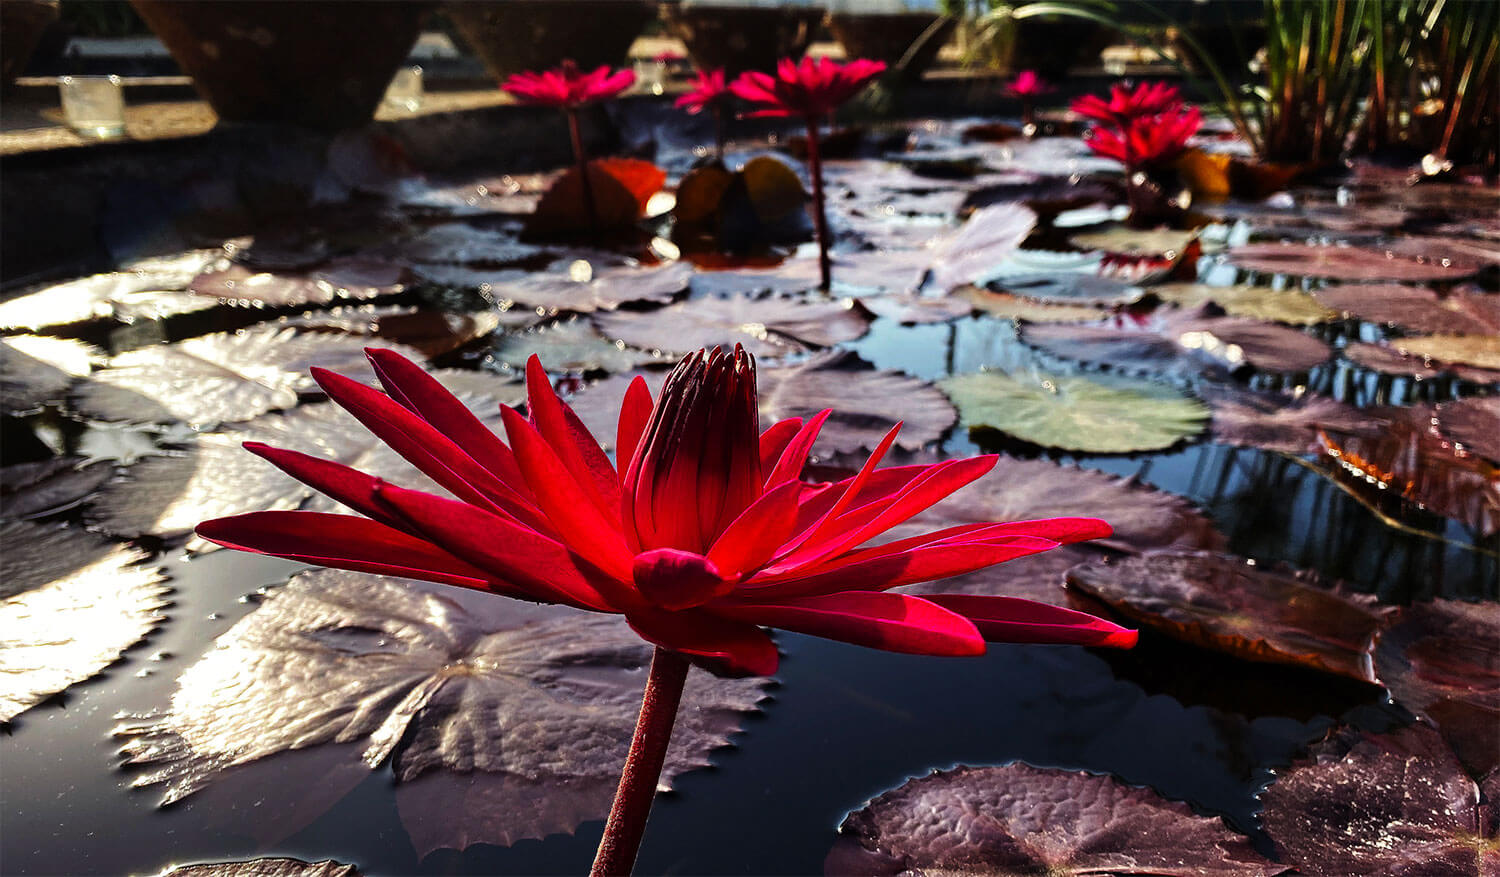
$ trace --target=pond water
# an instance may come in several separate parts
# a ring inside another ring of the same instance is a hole
[[[123,765],[121,729],[168,710],[180,679],[303,566],[187,543],[187,526],[201,517],[309,502],[239,471],[220,450],[263,435],[276,411],[322,407],[311,387],[278,372],[355,362],[361,343],[398,343],[429,353],[431,366],[486,374],[486,401],[516,403],[518,349],[577,363],[558,387],[584,401],[596,383],[697,337],[758,340],[763,371],[818,361],[823,346],[856,353],[847,394],[868,420],[893,419],[859,383],[873,370],[896,369],[923,385],[964,374],[1017,375],[1040,382],[1082,377],[1119,390],[1149,379],[1164,392],[1209,403],[1191,431],[1140,453],[1090,453],[1088,419],[1039,433],[985,422],[960,400],[955,424],[917,410],[910,425],[940,436],[917,453],[945,457],[994,452],[1108,473],[1192,502],[1233,555],[1310,570],[1385,603],[1500,599],[1500,460],[1454,463],[1412,437],[1403,475],[1373,449],[1403,428],[1391,409],[1495,396],[1494,350],[1402,356],[1401,340],[1424,335],[1500,339],[1500,322],[1469,335],[1442,329],[1461,301],[1471,322],[1496,313],[1494,192],[1455,186],[1404,189],[1372,173],[1258,204],[1207,205],[1212,223],[1186,258],[1125,256],[1111,269],[1088,246],[1055,252],[1056,240],[1120,227],[1108,209],[1110,172],[1068,138],[966,144],[964,121],[911,127],[905,164],[877,155],[830,164],[831,214],[839,239],[832,312],[798,322],[797,311],[831,301],[810,291],[807,251],[768,269],[686,272],[673,279],[608,251],[519,241],[520,220],[544,179],[386,180],[352,207],[375,232],[321,214],[205,257],[155,261],[129,279],[82,279],[32,316],[18,296],[0,304],[7,329],[95,343],[94,359],[23,405],[7,400],[7,465],[44,456],[10,440],[13,429],[60,453],[101,460],[108,477],[85,488],[53,481],[33,520],[135,541],[169,577],[170,603],[150,634],[102,672],[18,714],[0,737],[3,871],[15,874],[151,874],[173,864],[279,855],[352,863],[368,874],[560,874],[586,871],[602,829],[601,812],[565,834],[428,851],[417,840],[462,822],[470,840],[503,837],[503,828],[472,825],[482,795],[402,799],[390,759],[361,767],[362,737],[257,758],[164,808],[149,766]],[[1412,721],[1381,687],[1304,667],[1253,663],[1147,631],[1129,654],[1060,646],[994,645],[982,659],[941,659],[890,654],[779,632],[784,661],[764,699],[707,768],[682,774],[655,806],[638,873],[820,874],[845,815],[910,778],[955,765],[1027,764],[1109,774],[1219,817],[1269,855],[1274,847],[1258,821],[1258,792],[1314,742],[1339,725],[1379,734]],[[1174,324],[1171,319],[1232,320],[1236,306],[1159,303],[1139,290],[1190,279],[1288,293],[1388,279],[1445,293],[1425,310],[1403,299],[1400,319],[1334,313],[1310,319],[1257,319],[1328,346],[1313,366],[1289,365],[1286,337],[1235,336],[1226,323]],[[1097,183],[1106,184],[1018,248],[986,242],[950,246],[960,205],[1058,202]],[[1275,241],[1408,247],[1386,278],[1309,265],[1327,253],[1305,253],[1283,273],[1236,268],[1235,247]],[[1132,277],[1099,290],[1074,282],[1030,305],[1099,308],[1089,338],[1036,309],[1016,321],[991,312],[1015,275],[1097,276]],[[1275,400],[1330,400],[1341,416],[1234,430],[1230,405],[1254,392]],[[192,339],[268,321],[315,342],[289,353],[285,337],[240,352],[183,346]],[[977,258],[992,292],[913,288],[937,261],[960,270]],[[681,315],[665,308],[781,289],[739,311]],[[374,310],[323,319],[351,289],[368,289]],[[1409,265],[1458,265],[1476,263],[1468,278],[1406,275]],[[280,717],[249,712],[237,717],[246,742]],[[1208,548],[1218,540],[1173,534],[1144,547]],[[317,442],[345,460],[355,456],[336,427]],[[209,373],[226,363],[255,387],[226,386]],[[163,340],[184,359],[129,359]],[[9,509],[33,498],[8,468]],[[224,254],[250,267],[226,293]],[[211,290],[260,300],[261,308],[225,307]],[[657,157],[676,176],[693,161],[681,150]],[[313,427],[286,423],[276,426],[295,445]],[[1139,401],[1130,417],[1149,420],[1164,402]],[[1423,482],[1430,493],[1399,497],[1402,479]],[[15,366],[20,392],[46,382]],[[543,784],[528,793],[538,802],[565,790]],[[888,268],[847,269],[880,254]],[[1302,435],[1302,451],[1286,452],[1287,434]],[[437,310],[454,318],[438,325],[419,318]],[[318,697],[317,677],[293,690]]]

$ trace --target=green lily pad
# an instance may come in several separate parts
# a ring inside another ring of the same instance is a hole
[[[971,427],[989,427],[1041,446],[1091,453],[1125,453],[1163,449],[1202,432],[1209,418],[1209,409],[1195,398],[1164,385],[1149,382],[1099,379],[1090,377],[992,371],[951,377],[939,384],[957,406],[964,422]]]
[[[1244,285],[1218,286],[1199,283],[1167,283],[1151,287],[1148,291],[1162,301],[1187,309],[1196,309],[1211,301],[1228,315],[1298,325],[1314,325],[1334,318],[1338,315],[1307,293],[1290,289],[1280,290],[1262,286]]]

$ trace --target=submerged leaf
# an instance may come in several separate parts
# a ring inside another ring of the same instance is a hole
[[[453,773],[493,774],[501,793],[488,800],[494,808],[457,819],[451,806],[402,810],[441,846],[458,834],[459,843],[504,843],[566,830],[605,814],[630,739],[652,649],[620,617],[541,605],[443,586],[334,570],[301,573],[223,635],[203,658],[181,675],[168,712],[120,729],[129,763],[151,767],[136,785],[163,785],[164,804],[193,794],[231,768],[285,752],[340,742],[357,744],[359,758],[372,770],[388,761],[408,800],[421,800],[426,779]],[[725,680],[700,672],[691,674],[669,753],[663,781],[706,763],[709,751],[727,744],[742,716],[762,701],[766,680]]]
[[[1453,877],[1488,877],[1500,870],[1500,849],[1492,826],[1484,824],[1479,803],[1479,789],[1436,733],[1420,724],[1388,734],[1355,738],[1348,730],[1314,746],[1308,757],[1286,770],[1262,793],[1262,821],[1280,856],[1304,873],[1379,875],[1387,877],[1446,875]]]
[[[1162,301],[1189,310],[1197,309],[1211,302],[1230,316],[1298,325],[1312,325],[1333,319],[1336,315],[1311,295],[1297,290],[1245,285],[1217,286],[1199,283],[1165,283],[1150,287],[1148,291]]]
[[[1374,655],[1375,669],[1381,683],[1389,689],[1393,698],[1416,714],[1431,720],[1473,775],[1483,775],[1500,765],[1500,605],[1439,600],[1415,604],[1403,611],[1398,622],[1380,635]]]
[[[1156,875],[1160,877],[1243,877],[1280,874],[1284,869],[1256,853],[1246,837],[1227,830],[1219,819],[1196,815],[1188,804],[1164,799],[1150,789],[1128,786],[1111,777],[1015,764],[996,767],[959,767],[913,779],[848,815],[839,829],[842,839],[825,865],[830,874],[892,874],[1097,875]]]
[[[1209,416],[1208,408],[1192,397],[1156,383],[992,371],[951,377],[938,384],[957,405],[964,422],[971,427],[989,427],[1041,446],[1094,453],[1123,453],[1164,449],[1201,432]]]
[[[1187,642],[1254,661],[1307,667],[1375,683],[1370,654],[1376,632],[1389,610],[1378,609],[1369,598],[1341,593],[1339,586],[1324,587],[1307,574],[1283,568],[1267,568],[1240,557],[1210,552],[1161,552],[1080,566],[1067,572],[1068,585],[1134,622]]]
[[[300,393],[318,389],[308,370],[315,366],[374,379],[364,355],[365,342],[357,338],[343,338],[316,333],[300,333],[292,329],[263,326],[248,330],[204,336],[173,344],[159,344],[113,356],[107,369],[97,372],[75,389],[76,405],[82,413],[105,420],[135,422],[164,422],[176,420],[200,425],[247,420],[270,410],[295,407]],[[416,351],[402,350],[403,355],[420,358]]]
[[[592,321],[602,334],[643,349],[670,351],[681,354],[702,347],[742,345],[756,357],[774,358],[802,350],[809,346],[827,346],[860,338],[867,330],[872,317],[852,300],[811,301],[790,297],[721,296],[693,299],[648,312],[618,312],[596,314]]]
[[[4,723],[47,698],[99,673],[163,622],[168,589],[159,568],[138,566],[146,555],[78,530],[20,522],[0,523],[0,542],[6,547],[0,558],[0,723]]]
[[[1265,274],[1287,274],[1297,276],[1317,277],[1354,282],[1423,282],[1457,280],[1473,274],[1481,267],[1478,263],[1444,259],[1425,259],[1403,256],[1381,248],[1315,244],[1253,243],[1232,248],[1228,254],[1228,262],[1236,267]]]

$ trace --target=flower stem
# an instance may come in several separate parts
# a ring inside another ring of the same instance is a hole
[[[629,874],[634,865],[659,780],[690,664],[680,653],[657,647],[654,653],[637,724],[615,798],[591,872],[591,877],[602,877]]]
[[[724,155],[725,138],[725,118],[724,109],[721,105],[722,101],[714,101],[712,108],[715,119],[716,147],[716,157],[721,163]]]
[[[585,203],[585,209],[592,235],[597,239],[600,227],[597,214],[597,210],[588,173],[588,160],[583,144],[577,110],[569,107],[566,111],[575,159],[576,168],[580,179],[582,197]]]
[[[818,116],[809,116],[807,120],[808,129],[807,148],[809,169],[813,190],[815,232],[819,250],[820,288],[825,293],[831,289],[831,268],[829,256],[829,244],[818,137]]]

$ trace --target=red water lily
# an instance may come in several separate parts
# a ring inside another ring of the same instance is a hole
[[[1108,100],[1092,95],[1085,95],[1075,100],[1071,106],[1072,111],[1087,118],[1118,125],[1137,117],[1154,115],[1174,110],[1182,104],[1179,89],[1163,82],[1141,84],[1132,90],[1123,84],[1113,84]]]
[[[1051,91],[1052,87],[1033,70],[1025,70],[1019,72],[1013,80],[1005,86],[1005,90],[1008,95],[1020,98],[1032,98]]]
[[[615,97],[630,87],[635,81],[635,74],[627,68],[613,71],[606,65],[586,73],[581,71],[572,60],[564,60],[559,68],[542,72],[525,71],[511,76],[499,87],[524,103],[573,109],[588,103]]]
[[[685,109],[690,113],[697,113],[726,99],[730,95],[722,67],[698,72],[692,84],[692,89],[678,98],[675,103],[676,107]]]
[[[527,415],[502,407],[508,446],[418,366],[388,350],[369,353],[385,393],[334,373],[314,368],[315,378],[328,395],[453,496],[403,489],[335,462],[251,442],[246,448],[366,517],[295,511],[264,511],[204,522],[197,533],[221,545],[323,565],[424,579],[600,612],[621,613],[646,640],[731,672],[767,675],[777,669],[777,650],[761,627],[777,627],[895,651],[955,655],[982,653],[985,640],[1123,645],[1135,634],[1082,613],[1005,597],[915,596],[887,592],[900,585],[958,574],[1067,543],[1110,534],[1103,521],[1081,518],[968,525],[870,548],[862,545],[990,470],[993,456],[876,470],[900,427],[891,431],[858,474],[835,484],[806,484],[797,478],[827,413],[758,428],[753,358],[716,350],[687,356],[671,373],[657,401],[638,378],[625,395],[617,439],[618,471],[552,386],[535,356],[527,365]]]
[[[743,72],[729,87],[732,92],[743,99],[767,107],[751,113],[751,117],[800,116],[817,119],[829,114],[860,91],[873,79],[886,69],[885,62],[857,59],[841,64],[827,57],[818,59],[804,58],[799,62],[786,57],[779,61],[775,75],[752,71]]]
[[[1096,154],[1119,161],[1132,171],[1158,165],[1177,157],[1201,125],[1202,117],[1198,107],[1179,108],[1158,115],[1133,117],[1120,127],[1101,125],[1091,129],[1086,140],[1087,145]]]

